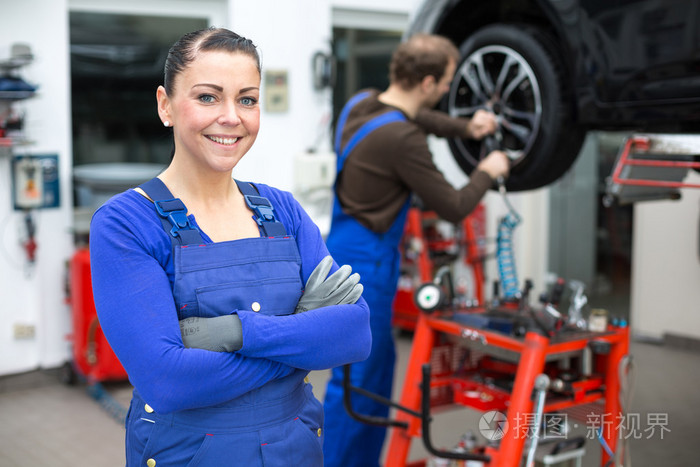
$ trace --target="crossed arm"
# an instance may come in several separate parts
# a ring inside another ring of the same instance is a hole
[[[334,260],[328,254],[317,266],[308,279],[303,293],[294,311],[295,314],[334,305],[355,304],[363,292],[363,286],[359,282],[360,278],[358,273],[353,274],[350,265],[344,265],[328,277]],[[243,345],[243,331],[240,319],[237,314],[231,314],[211,318],[191,317],[179,321],[183,343],[187,348],[196,348],[220,352],[232,352],[240,350]]]

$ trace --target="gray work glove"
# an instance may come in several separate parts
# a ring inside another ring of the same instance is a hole
[[[351,274],[353,269],[348,265],[344,265],[329,277],[327,277],[333,264],[333,258],[329,255],[322,259],[312,273],[307,281],[305,289],[295,309],[294,314],[327,306],[345,304],[354,304],[362,294],[363,286],[359,283],[360,277],[358,273]]]
[[[211,318],[195,317],[187,318],[179,321],[183,342],[186,348],[197,348],[220,352],[231,352],[239,350],[242,346],[242,328],[240,320],[237,315],[231,314]]]

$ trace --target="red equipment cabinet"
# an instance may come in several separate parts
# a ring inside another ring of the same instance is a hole
[[[101,329],[97,316],[92,292],[89,250],[85,246],[77,249],[70,262],[69,273],[70,281],[70,302],[72,310],[73,331],[71,337],[72,347],[73,370],[85,378],[90,383],[105,381],[120,381],[128,379],[126,372],[109,345]]]

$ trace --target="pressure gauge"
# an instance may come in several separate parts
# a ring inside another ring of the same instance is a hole
[[[426,283],[417,288],[414,299],[417,305],[421,310],[428,312],[432,312],[440,306],[443,300],[443,293],[440,287],[433,283]]]

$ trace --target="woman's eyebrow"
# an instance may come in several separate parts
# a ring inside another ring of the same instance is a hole
[[[206,83],[200,83],[192,86],[192,88],[201,87],[199,86],[205,87],[209,87],[214,88],[214,89],[219,91],[223,91],[223,87],[222,87],[218,85]]]
[[[224,91],[223,90],[223,87],[218,85],[207,83],[200,83],[192,86],[193,89],[197,87],[210,87],[220,92]],[[238,92],[240,93],[244,93],[255,90],[259,90],[259,87],[252,86],[250,87],[243,88]]]

